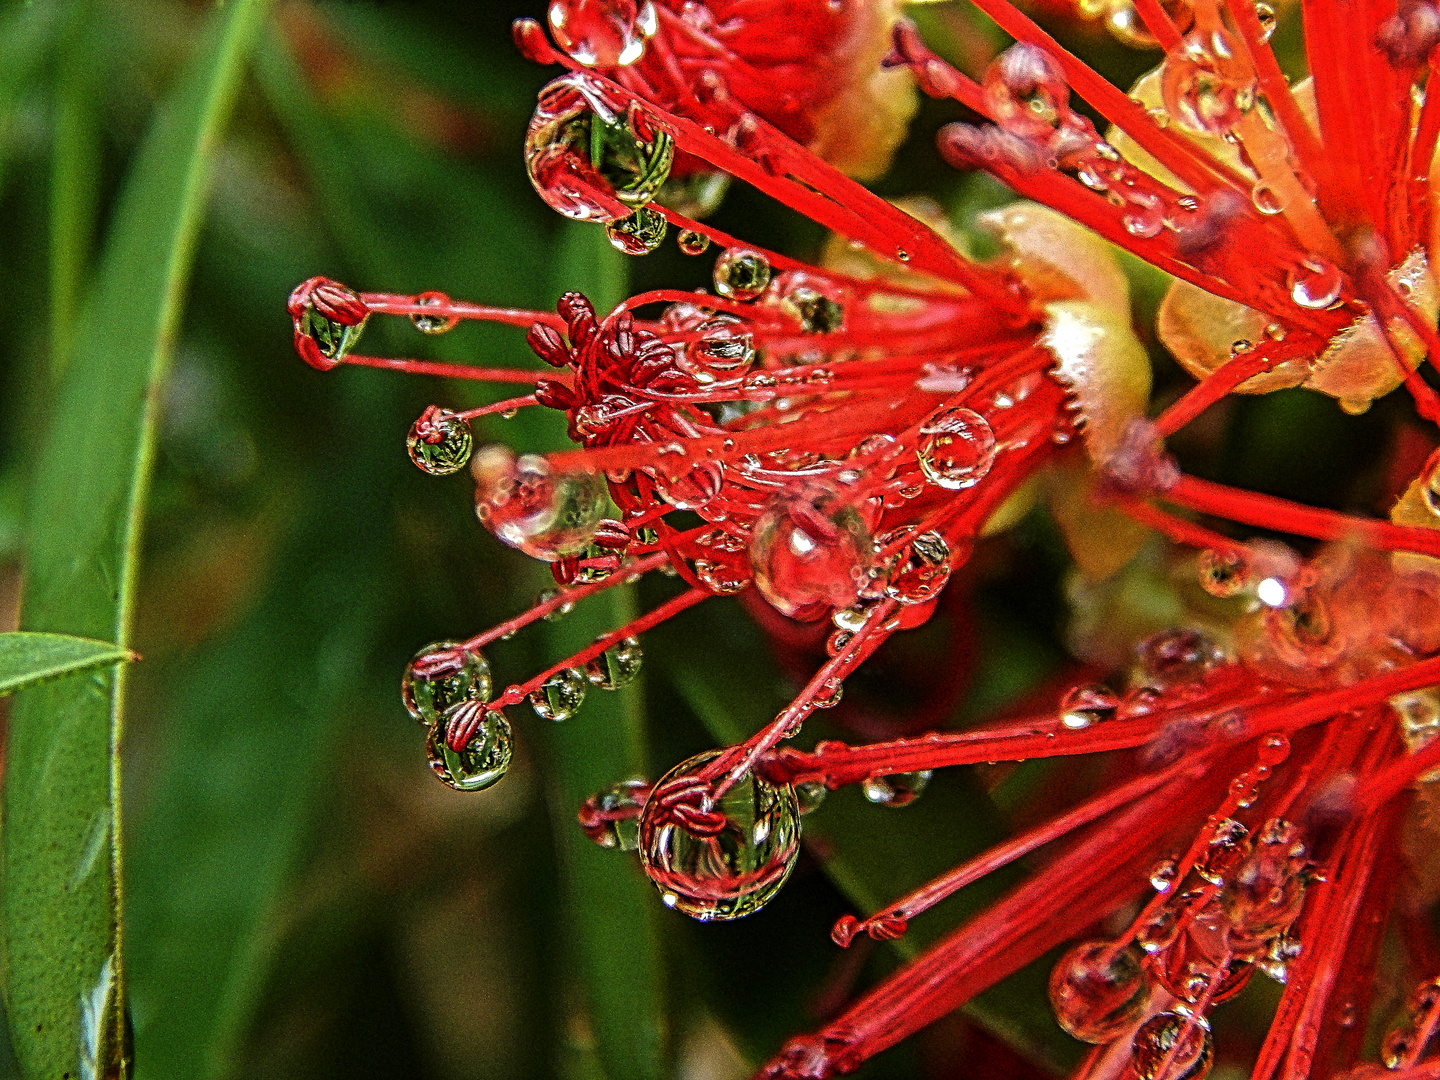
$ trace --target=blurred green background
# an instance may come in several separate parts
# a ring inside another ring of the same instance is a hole
[[[450,792],[426,774],[422,732],[402,712],[397,687],[405,662],[425,642],[466,637],[525,608],[550,575],[493,540],[474,520],[465,478],[428,479],[406,460],[404,434],[425,405],[487,401],[482,388],[358,369],[315,373],[294,356],[284,302],[294,284],[321,273],[365,290],[443,292],[485,303],[550,308],[561,291],[580,287],[603,306],[632,288],[704,285],[707,266],[670,248],[629,262],[608,248],[599,229],[565,224],[530,191],[521,162],[523,131],[537,90],[551,75],[515,55],[508,24],[541,4],[287,1],[269,9],[211,159],[192,272],[177,279],[184,309],[164,390],[143,532],[124,743],[125,937],[140,1080],[241,1077],[739,1077],[1003,887],[989,880],[924,918],[901,946],[833,948],[827,930],[842,912],[876,907],[998,837],[1046,773],[944,775],[914,807],[887,811],[841,791],[806,821],[807,855],[791,883],[764,913],[734,925],[701,926],[662,908],[631,857],[593,849],[573,823],[579,799],[613,779],[662,772],[686,755],[744,735],[772,716],[806,673],[804,656],[777,656],[735,599],[716,599],[648,636],[642,685],[591,699],[575,719],[556,726],[516,713],[517,760],[500,786],[476,796]],[[28,484],[41,454],[86,453],[84,428],[44,441],[98,274],[115,224],[118,196],[147,164],[137,151],[222,7],[160,0],[10,0],[0,8],[0,449],[0,630],[16,625]],[[930,625],[898,640],[847,685],[848,710],[806,736],[839,735],[846,716],[868,736],[971,721],[1065,671],[1065,558],[1052,526],[1040,513],[979,551]],[[1359,421],[1298,392],[1225,408],[1176,442],[1194,471],[1329,505],[1368,506],[1383,486],[1380,457],[1403,406],[1384,403]],[[1037,1076],[1076,1053],[1049,1020],[1038,966],[866,1069],[869,1076]],[[521,679],[675,591],[663,578],[527,631],[488,652],[500,685]],[[1005,198],[992,183],[948,172],[933,149],[933,130],[959,107],[926,103],[881,192],[929,194],[961,217]],[[469,324],[439,340],[377,317],[364,340],[366,352],[532,367],[519,331]],[[720,229],[804,256],[824,239],[811,223],[738,189],[715,218]],[[964,11],[924,8],[930,39],[971,71],[998,43]],[[482,420],[478,436],[537,449],[564,438],[557,416]],[[1122,85],[1154,61],[1090,36],[1081,42]],[[1137,270],[1138,323],[1147,335],[1161,284]],[[1160,398],[1185,382],[1158,356]]]

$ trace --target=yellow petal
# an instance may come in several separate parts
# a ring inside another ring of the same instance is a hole
[[[992,235],[1005,249],[1009,269],[1024,281],[1039,304],[1055,300],[1083,300],[1116,313],[1129,313],[1129,284],[1108,242],[1054,210],[1035,203],[1021,202],[979,215],[975,224]]]
[[[1071,391],[1084,426],[1083,433],[1092,460],[1103,462],[1117,450],[1130,420],[1145,413],[1151,386],[1151,371],[1147,355],[1132,331],[1127,314],[1082,301],[1058,301],[1045,306],[1045,327],[1039,342],[1056,357],[1055,377]]]

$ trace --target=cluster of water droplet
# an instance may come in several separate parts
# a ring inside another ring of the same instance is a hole
[[[402,701],[408,713],[427,729],[426,747],[432,771],[442,782],[459,791],[477,791],[490,787],[504,775],[512,756],[511,731],[502,714],[486,707],[493,686],[489,664],[480,652],[453,641],[436,642],[420,650],[407,666],[401,683]]]

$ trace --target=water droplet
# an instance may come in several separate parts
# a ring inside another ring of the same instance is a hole
[[[870,802],[891,807],[904,807],[915,801],[927,787],[932,775],[930,770],[901,773],[866,778],[862,784],[862,794]]]
[[[642,206],[626,217],[609,222],[605,226],[607,238],[613,247],[625,254],[639,256],[653,252],[661,246],[667,233],[668,223],[664,215],[648,206]]]
[[[824,681],[811,699],[811,703],[815,708],[824,709],[832,708],[841,702],[843,694],[843,684],[842,679],[832,678]]]
[[[1229,936],[1232,952],[1241,959],[1255,959],[1264,956],[1270,940],[1290,927],[1299,914],[1304,900],[1306,884],[1304,874],[1308,853],[1298,826],[1282,819],[1268,819],[1254,836],[1243,839],[1239,846],[1240,858],[1228,874],[1218,897],[1219,905],[1230,925]]]
[[[1402,1023],[1388,1030],[1382,1041],[1381,1059],[1387,1070],[1396,1070],[1407,1064],[1418,1051],[1419,1033],[1408,1023]]]
[[[1149,875],[1149,882],[1157,893],[1167,893],[1173,888],[1177,873],[1177,863],[1175,857],[1167,857],[1159,860],[1152,868]]]
[[[1122,226],[1127,233],[1138,238],[1149,239],[1159,235],[1164,228],[1165,216],[1164,206],[1157,201],[1154,205],[1146,205],[1133,202],[1129,203],[1121,219]]]
[[[340,283],[324,278],[310,279],[295,289],[289,300],[289,309],[292,316],[297,347],[303,357],[316,366],[332,367],[350,353],[361,337],[369,316],[369,310],[358,292]]]
[[[585,473],[553,473],[547,460],[539,455],[525,455],[518,458],[505,446],[493,445],[474,453],[471,470],[476,480],[475,504],[477,517],[499,540],[536,558],[551,562],[584,550],[607,509],[608,490],[602,477]]]
[[[775,609],[792,616],[818,605],[843,609],[855,601],[873,559],[872,539],[858,511],[842,498],[818,489],[776,499],[755,522],[749,546],[749,558],[757,587]]]
[[[922,424],[916,453],[922,472],[931,483],[948,490],[963,490],[974,486],[988,474],[996,455],[996,440],[991,426],[981,414],[965,407],[953,407],[937,411]]]
[[[722,751],[711,751],[692,758],[673,768],[655,787],[640,817],[639,839],[642,865],[667,904],[701,921],[737,919],[759,911],[780,889],[798,859],[800,847],[800,812],[796,791],[789,785],[775,785],[750,771],[701,813],[695,813],[694,799],[704,806],[707,787],[696,775]]]
[[[799,812],[802,816],[811,813],[823,803],[829,791],[821,781],[807,781],[793,785],[797,797]]]
[[[558,622],[573,611],[575,606],[574,601],[565,601],[541,617],[548,622]],[[548,604],[564,595],[564,590],[554,587],[550,587],[541,590],[537,595],[535,601],[536,606]]]
[[[1252,203],[1260,213],[1268,216],[1278,214],[1284,210],[1285,205],[1277,192],[1264,182],[1257,182],[1253,187],[1251,193]]]
[[[1273,34],[1277,24],[1277,16],[1274,7],[1263,0],[1257,0],[1254,6],[1255,13],[1261,28],[1261,42],[1268,42]]]
[[[636,637],[627,637],[615,643],[602,654],[587,665],[586,675],[591,684],[606,690],[614,690],[629,684],[639,675],[643,661],[643,650]]]
[[[699,336],[686,346],[686,357],[697,366],[717,372],[729,372],[749,365],[755,358],[753,337],[743,322],[735,316],[723,313],[697,325],[693,331]]]
[[[1137,1031],[1132,1042],[1132,1070],[1136,1080],[1161,1080],[1162,1070],[1167,1060],[1171,1062],[1169,1070],[1164,1070],[1165,1080],[1204,1080],[1213,1065],[1213,1047],[1210,1032],[1199,1024],[1172,1012],[1165,1012],[1150,1018]]]
[[[631,65],[643,57],[648,39],[654,35],[658,27],[657,15],[651,0],[551,0],[548,10],[548,19],[556,44],[579,64],[605,68]]]
[[[677,245],[684,254],[691,255],[701,255],[709,248],[711,241],[707,235],[691,230],[683,229],[677,233]]]
[[[1137,664],[1132,680],[1135,685],[1143,685],[1163,690],[1176,687],[1199,679],[1225,659],[1224,652],[1217,643],[1198,630],[1185,628],[1158,632],[1143,641],[1136,648]]]
[[[431,475],[447,475],[459,471],[469,460],[473,444],[473,435],[468,421],[459,415],[432,405],[427,408],[412,426],[406,440],[407,453],[418,468]]]
[[[446,785],[461,791],[480,791],[492,786],[504,775],[512,756],[511,732],[508,723],[501,714],[486,709],[478,702],[462,702],[447,712],[442,723],[432,726],[427,737],[427,752],[432,772]],[[452,750],[447,732],[451,727],[475,725],[474,731],[461,750]]]
[[[696,559],[693,565],[695,576],[705,587],[717,595],[730,595],[741,591],[751,583],[751,578],[747,572],[748,567],[742,567],[727,560]]]
[[[815,334],[834,333],[843,329],[845,314],[844,308],[838,301],[807,285],[796,285],[786,290],[779,301],[781,309],[797,322],[802,332]]]
[[[1193,31],[1184,38],[1179,48],[1168,55],[1162,67],[1161,92],[1168,111],[1179,124],[1201,134],[1223,136],[1232,130],[1255,104],[1256,78],[1242,50],[1227,31],[1217,25],[1208,29]]]
[[[1066,694],[1060,705],[1060,724],[1070,730],[1082,730],[1114,716],[1119,704],[1118,696],[1101,684],[1088,684],[1075,687]]]
[[[1200,554],[1197,564],[1197,572],[1200,584],[1207,593],[1222,598],[1232,597],[1244,590],[1248,581],[1248,569],[1246,561],[1239,552],[1232,550],[1207,549]]]
[[[490,668],[485,658],[477,650],[466,650],[456,641],[443,641],[430,644],[416,653],[406,668],[401,685],[402,702],[411,716],[421,724],[436,725],[447,710],[464,701],[484,701],[490,696],[492,685]]]
[[[1042,49],[1026,43],[1017,43],[1000,54],[985,70],[983,82],[992,117],[1005,129],[1024,138],[1048,138],[1070,113],[1068,103],[1070,91],[1056,62]]]
[[[1080,1041],[1097,1044],[1109,1042],[1139,1019],[1151,988],[1143,964],[1143,952],[1133,944],[1118,947],[1108,941],[1087,941],[1074,946],[1059,959],[1052,970],[1048,987],[1050,1001],[1060,1026]]]
[[[767,259],[759,253],[748,249],[732,248],[724,251],[716,261],[713,273],[714,286],[718,295],[739,301],[749,301],[760,295],[770,283],[771,267]]]
[[[1343,285],[1343,275],[1335,265],[1322,257],[1312,255],[1303,259],[1297,267],[1292,268],[1289,274],[1291,298],[1298,307],[1315,310],[1327,308],[1339,299]]]
[[[904,604],[919,604],[934,599],[947,582],[951,572],[949,546],[941,535],[932,531],[916,533],[913,526],[906,526],[878,537],[875,542],[876,550],[883,549],[905,536],[910,536],[909,541],[889,563],[888,573],[883,576],[885,595]]]
[[[421,332],[428,335],[436,335],[443,334],[453,329],[460,321],[458,317],[453,315],[415,313],[410,316],[413,325]],[[438,307],[450,304],[450,299],[445,293],[432,291],[420,294],[414,299],[417,305],[429,307]]]
[[[623,218],[652,200],[667,178],[674,156],[674,142],[655,117],[636,103],[625,100],[582,73],[572,73],[551,82],[541,93],[526,135],[525,152],[527,171],[537,192],[555,210],[575,220],[607,222]]]
[[[1207,847],[1203,850],[1195,865],[1195,871],[1198,876],[1213,885],[1223,885],[1244,854],[1241,845],[1248,832],[1244,825],[1233,819],[1226,818],[1217,823]]]
[[[1429,744],[1440,734],[1440,692],[1433,688],[1425,688],[1392,696],[1390,703],[1396,714],[1408,752],[1415,753]]]
[[[536,715],[542,719],[554,721],[564,721],[574,716],[583,703],[586,692],[586,677],[579,669],[569,668],[555,673],[527,697]]]
[[[651,788],[645,780],[629,779],[613,784],[589,797],[581,812],[581,821],[588,837],[600,847],[624,851],[637,851],[639,830],[638,817]],[[592,825],[585,824],[587,815],[591,816]]]

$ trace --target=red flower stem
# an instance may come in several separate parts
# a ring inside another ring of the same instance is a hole
[[[429,304],[418,302],[415,296],[383,293],[361,293],[361,299],[372,313],[409,316],[452,317],[464,320],[480,320],[527,328],[537,323],[543,323],[563,332],[566,326],[556,313],[484,306],[462,301],[447,300]]]
[[[896,601],[886,599],[872,608],[865,623],[835,655],[819,668],[795,699],[768,724],[745,742],[711,762],[699,774],[701,781],[712,781],[723,771],[725,775],[715,784],[711,792],[711,799],[717,800],[754,768],[757,762],[784,739],[793,736],[808,715],[814,711],[814,699],[822,693],[824,685],[854,663],[863,646],[871,639],[881,634],[888,636],[887,622],[899,605]]]
[[[543,671],[525,683],[508,687],[500,697],[489,703],[489,707],[496,710],[522,702],[554,675],[568,668],[582,667],[600,656],[609,648],[621,640],[645,632],[682,611],[699,603],[713,595],[708,589],[692,588],[618,629],[600,637],[591,645]]]
[[[1304,351],[1303,345],[1288,344],[1284,342],[1268,342],[1251,353],[1229,360],[1207,376],[1168,407],[1154,423],[1160,437],[1171,436],[1251,377],[1271,370]]]
[[[534,384],[547,373],[502,368],[485,368],[437,362],[375,357],[350,354],[343,358],[342,363],[411,373],[498,383]]]
[[[509,412],[524,407],[538,404],[533,394],[527,396],[502,400],[489,405],[479,407],[454,414],[458,418],[469,420],[486,415]]]
[[[1246,524],[1326,541],[1356,540],[1375,550],[1401,551],[1440,556],[1440,531],[1351,516],[1332,511],[1303,506],[1272,496],[1249,492],[1189,476],[1182,476],[1176,485],[1161,495],[1165,500],[1196,511]]]
[[[502,639],[568,605],[622,583],[635,574],[642,574],[658,568],[666,563],[667,557],[661,552],[622,566],[608,578],[562,591],[550,600],[535,605],[527,611],[464,642],[459,648],[466,650],[477,650],[496,640]]]
[[[1201,550],[1213,550],[1230,555],[1243,556],[1246,551],[1245,545],[1194,523],[1164,512],[1150,504],[1133,498],[1116,498],[1114,503],[1129,517],[1160,532],[1174,542]]]
[[[621,85],[569,60],[565,65],[606,86],[624,99],[634,100],[656,113],[660,123],[667,127],[681,149],[742,180],[836,232],[860,242],[882,258],[894,260],[960,285],[1001,311],[1018,311],[1017,301],[998,279],[970,263],[932,230],[795,144],[759,117],[754,118],[755,137],[774,162],[773,173],[704,129],[700,124],[661,109]]]
[[[1167,12],[1157,0],[1134,0],[1134,6],[1147,28],[1166,55],[1178,52],[1182,45],[1182,36]]]
[[[1286,77],[1280,68],[1272,50],[1264,40],[1264,32],[1253,5],[1245,0],[1225,0],[1226,6],[1240,34],[1242,45],[1248,50],[1259,86],[1286,135],[1301,167],[1323,187],[1331,185],[1330,170],[1326,154],[1310,125],[1301,112]]]
[[[1203,194],[1227,185],[1247,197],[1251,184],[1227,166],[1193,144],[1159,127],[1143,108],[1097,74],[1006,0],[975,0],[975,4],[1012,37],[1043,49],[1057,62],[1070,86],[1105,117],[1125,131],[1142,148],[1190,187]]]
[[[907,921],[961,889],[1039,848],[1130,803],[1173,779],[1179,772],[1196,766],[1197,761],[1185,759],[1164,770],[1142,776],[1071,810],[1023,835],[996,846],[899,899],[859,923],[856,930],[868,930],[873,925],[898,918]]]
[[[758,1075],[768,1077],[826,1076],[848,1071],[960,1005],[1127,902],[1142,885],[1133,870],[1152,854],[1164,829],[1173,823],[1176,806],[1188,806],[1207,785],[1204,777],[1180,780],[1145,797],[1061,856],[998,903],[971,920],[854,1003],[846,1012],[815,1035],[796,1040]]]

